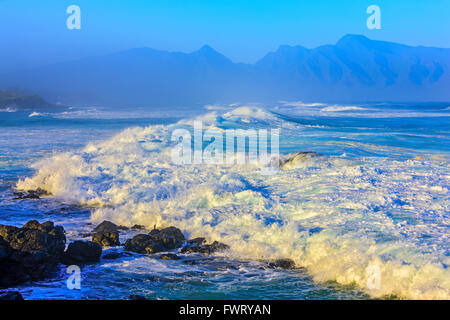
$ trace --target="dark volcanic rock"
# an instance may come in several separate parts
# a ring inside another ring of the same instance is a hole
[[[143,234],[139,234],[130,239],[125,242],[125,248],[126,250],[142,254],[147,253],[155,253],[167,250],[161,243],[150,235]]]
[[[162,230],[156,229],[153,230],[148,234],[156,240],[160,242],[162,246],[170,250],[171,249],[180,248],[185,240],[185,238],[180,229],[179,229],[175,227],[167,227],[169,228],[160,229]]]
[[[108,260],[112,260],[117,259],[124,257],[128,257],[132,255],[131,253],[125,252],[121,252],[113,251],[115,252],[111,252],[105,253],[102,257],[102,259]]]
[[[2,260],[7,258],[9,254],[10,250],[9,245],[1,236],[0,239],[0,264]]]
[[[20,301],[24,300],[23,297],[20,292],[16,291],[0,291],[0,300],[16,301]]]
[[[55,269],[63,254],[66,240],[64,233],[64,229],[60,226],[56,226],[51,222],[40,223],[34,220],[28,222],[21,228],[4,225],[0,225],[0,287],[9,286],[23,282],[40,279],[50,275]]]
[[[197,238],[190,241],[192,242],[188,242],[187,246],[183,247],[181,251],[183,253],[196,253],[211,254],[215,252],[224,251],[230,248],[229,247],[229,246],[225,244],[215,241],[213,243],[209,244],[203,244],[205,243],[204,238]]]
[[[70,243],[63,257],[62,262],[67,265],[88,263],[99,262],[102,251],[102,247],[98,244],[90,241],[75,241]]]
[[[99,244],[104,247],[115,246],[120,245],[119,237],[119,233],[117,232],[96,232],[92,237],[92,241]]]
[[[30,190],[23,192],[14,192],[15,199],[40,199],[41,196],[50,195],[46,191],[40,188],[39,188],[35,190]]]
[[[202,237],[198,237],[198,238],[191,239],[187,241],[187,244],[190,245],[199,245],[206,244],[206,239]]]
[[[141,225],[136,224],[132,226],[131,229],[136,230],[141,230],[145,229],[145,227]]]
[[[293,260],[289,259],[279,259],[272,262],[269,262],[268,266],[271,268],[288,269],[293,269],[295,268],[295,264]]]
[[[160,259],[165,260],[179,260],[180,258],[175,254],[167,253],[169,254],[161,254],[159,257]]]
[[[109,221],[104,221],[95,227],[93,231],[96,233],[99,232],[117,232],[118,230],[118,226],[113,223]]]
[[[125,244],[125,249],[131,251],[139,253],[154,253],[180,248],[185,240],[184,236],[181,231],[177,228],[173,227],[169,227],[164,229],[155,229],[151,231],[148,235],[144,234],[139,234],[132,238],[127,240]]]

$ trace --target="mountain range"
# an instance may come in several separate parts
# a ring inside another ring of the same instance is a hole
[[[333,45],[325,45],[310,49],[300,46],[280,46],[278,50],[269,53],[254,64],[235,63],[223,55],[206,45],[197,51],[189,53],[163,51],[146,48],[138,48],[101,56],[92,57],[6,74],[0,75],[0,88],[16,87],[39,94],[50,102],[77,105],[91,104],[117,106],[163,106],[214,103],[253,102],[272,102],[280,100],[329,101],[450,101],[450,49],[419,46],[415,47],[389,42],[372,40],[360,35],[346,35]]]

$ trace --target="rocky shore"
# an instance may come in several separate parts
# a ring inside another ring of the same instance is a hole
[[[14,226],[0,225],[0,287],[6,287],[15,285],[22,282],[37,280],[48,276],[53,272],[60,261],[65,249],[66,239],[63,227],[54,225],[53,222],[48,221],[41,224],[35,220],[31,220],[20,228]]]
[[[125,252],[109,252],[101,259],[116,259],[124,255],[141,254],[157,254],[157,258],[165,260],[177,260],[181,258],[176,254],[195,254],[210,255],[216,252],[221,252],[229,249],[228,245],[215,241],[208,243],[205,238],[186,239],[182,231],[174,226],[160,229],[155,228],[147,233],[143,233],[145,227],[136,225],[130,228],[116,225],[109,221],[104,221],[92,230],[92,241],[84,240],[77,240],[70,242],[66,249],[66,238],[64,228],[60,226],[55,226],[53,222],[49,221],[42,223],[32,220],[20,227],[0,225],[0,288],[8,288],[24,282],[39,280],[49,276],[56,271],[59,264],[70,265],[82,265],[90,263],[96,263],[100,261],[104,247],[123,246]],[[267,268],[293,269],[295,265],[293,261],[288,259],[267,262]],[[21,296],[19,292],[13,291],[0,291],[0,299],[20,300]],[[122,243],[120,241],[120,232],[129,229],[142,231]]]

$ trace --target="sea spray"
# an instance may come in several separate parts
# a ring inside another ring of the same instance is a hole
[[[338,157],[313,157],[293,159],[288,166],[271,176],[262,176],[258,165],[234,165],[218,164],[179,165],[172,163],[170,155],[173,145],[170,138],[171,131],[177,127],[189,124],[194,120],[186,120],[174,126],[153,126],[127,129],[108,140],[87,145],[84,149],[55,155],[38,163],[35,176],[18,181],[17,188],[25,190],[42,188],[57,198],[77,203],[99,206],[92,213],[92,220],[98,222],[107,219],[123,225],[141,224],[151,228],[156,224],[160,227],[174,225],[186,231],[190,237],[203,236],[229,244],[231,248],[229,255],[236,258],[259,259],[292,258],[299,267],[305,267],[316,281],[334,281],[347,285],[356,285],[375,297],[394,294],[406,298],[450,298],[450,278],[448,248],[449,203],[448,190],[450,173],[447,160],[424,159],[396,160],[380,157],[365,157],[357,161]],[[208,120],[211,127],[219,127],[228,124],[252,123],[261,126],[277,125],[283,128],[281,135],[294,126],[259,108],[253,117],[247,108],[222,114],[210,113],[201,118]],[[376,284],[372,270],[379,270],[379,286],[369,284]]]

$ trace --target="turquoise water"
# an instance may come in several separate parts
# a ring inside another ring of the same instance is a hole
[[[31,219],[52,220],[64,226],[69,240],[79,239],[97,223],[107,219],[123,225],[143,224],[148,227],[176,225],[189,237],[202,236],[230,244],[231,252],[213,257],[184,256],[178,261],[164,261],[151,256],[133,255],[82,267],[82,290],[67,290],[65,268],[61,267],[56,277],[18,287],[27,299],[122,299],[136,293],[154,299],[361,299],[394,296],[402,298],[450,298],[449,195],[450,103],[337,105],[285,102],[272,106],[208,106],[193,113],[189,108],[132,112],[102,108],[78,108],[37,114],[33,111],[1,110],[0,118],[0,223],[18,225]],[[194,119],[203,121],[204,126],[219,128],[280,128],[280,151],[282,155],[300,151],[314,151],[324,156],[295,162],[272,176],[263,176],[257,166],[230,166],[201,165],[180,167],[170,162],[171,132],[176,128],[190,125]],[[47,190],[52,196],[38,200],[13,200],[14,189],[32,189],[37,187]],[[266,267],[265,261],[278,258],[291,258],[299,268],[295,270],[274,270]],[[373,289],[366,283],[374,267],[379,271],[380,285]],[[121,234],[121,241],[134,235],[132,231]],[[123,249],[110,247],[105,253]]]

